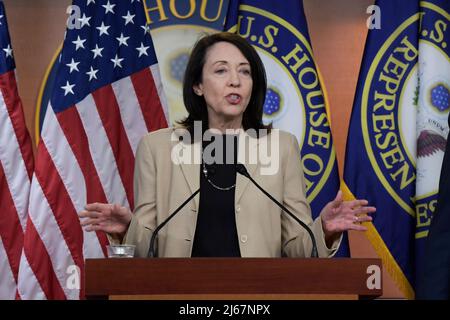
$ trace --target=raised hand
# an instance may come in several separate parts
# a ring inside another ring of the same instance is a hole
[[[79,217],[82,219],[81,226],[85,227],[86,231],[103,231],[109,234],[123,236],[126,232],[132,217],[132,212],[128,208],[115,204],[96,203],[86,204],[85,209],[79,213]]]
[[[322,224],[324,231],[326,237],[332,236],[348,230],[367,231],[367,228],[360,223],[372,221],[372,217],[368,215],[376,211],[376,207],[368,206],[368,200],[363,200],[343,201],[342,192],[339,191],[335,199],[327,204],[323,209],[321,213]]]

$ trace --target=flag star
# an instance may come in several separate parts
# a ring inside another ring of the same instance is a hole
[[[109,11],[110,12],[114,14],[116,13],[113,10],[116,5],[117,4],[113,4],[111,5],[109,0],[107,1],[109,2],[105,5],[101,5],[105,8],[105,13],[106,15]]]
[[[144,29],[144,34],[148,34],[150,32],[150,28],[148,24],[145,25],[140,27],[143,29]]]
[[[123,58],[119,58],[117,54],[116,55],[114,59],[111,59],[111,60],[114,64],[114,68],[118,67],[122,68],[121,62],[125,59]]]
[[[120,34],[122,35],[118,38],[116,38],[119,42],[119,48],[122,45],[128,46],[128,43],[127,42],[130,37],[124,37],[123,33]]]
[[[131,22],[133,24],[134,24],[134,20],[133,20],[135,16],[136,15],[131,15],[130,11],[128,11],[126,16],[122,16],[123,19],[125,19],[125,25],[126,25]]]
[[[70,73],[71,73],[75,70],[79,72],[78,65],[81,63],[79,62],[75,62],[73,58],[72,57],[71,63],[65,65],[70,68],[69,74]]]
[[[108,30],[110,27],[111,26],[106,26],[105,27],[104,22],[102,22],[101,26],[96,28],[97,29],[100,31],[100,36],[104,34],[109,35]]]
[[[85,74],[89,75],[89,81],[92,81],[92,79],[98,79],[96,75],[97,74],[99,70],[98,69],[96,70],[95,71],[91,65],[90,70],[90,71]]]
[[[6,57],[13,57],[13,49],[12,49],[10,44],[8,44],[8,47],[3,49],[3,51],[7,52],[6,53]]]
[[[75,84],[72,85],[68,82],[70,81],[67,81],[65,86],[60,87],[63,89],[64,89],[65,93],[64,96],[67,96],[69,93],[74,94],[73,88],[75,87]]]
[[[102,57],[103,57],[102,54],[102,50],[103,52],[104,48],[99,48],[97,44],[96,43],[96,48],[92,50],[90,50],[94,53],[94,57],[93,57],[94,59],[99,56]]]
[[[81,28],[82,28],[86,25],[88,25],[90,28],[90,24],[89,22],[92,17],[86,17],[86,16],[83,12],[83,17],[77,19],[81,22]]]
[[[4,15],[0,15],[0,25],[2,25],[1,19],[2,20],[4,16]]]
[[[85,41],[86,43],[86,39],[80,39],[80,37],[79,35],[76,41],[72,41],[72,43],[76,45],[76,50],[77,52],[79,48],[81,48],[85,49],[84,44]]]
[[[148,53],[147,52],[150,47],[148,46],[144,46],[144,45],[141,41],[141,46],[135,49],[139,51],[139,56],[140,58],[143,54],[144,55],[148,56]]]
[[[89,4],[94,3],[95,5],[95,0],[87,0],[87,5],[91,5]]]

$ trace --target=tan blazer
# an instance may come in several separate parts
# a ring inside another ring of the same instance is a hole
[[[200,164],[180,164],[180,152],[190,152],[192,156],[201,159],[201,142],[190,144],[179,143],[171,140],[174,128],[158,130],[143,137],[137,151],[134,181],[135,199],[135,212],[127,233],[123,242],[136,245],[136,257],[147,257],[151,235],[156,226],[163,221],[182,203],[200,187]],[[237,173],[235,196],[235,211],[240,250],[242,257],[310,257],[311,242],[307,232],[292,219],[286,215],[245,177]],[[293,135],[279,130],[279,143],[269,143],[273,134],[257,139],[242,131],[239,138],[239,148],[255,153],[264,141],[279,148],[279,168],[276,174],[266,175],[261,169],[265,166],[259,161],[252,164],[242,158],[245,152],[238,152],[240,162],[244,162],[250,174],[259,184],[303,221],[311,227],[316,238],[319,255],[323,257],[333,256],[340,243],[340,239],[336,240],[331,249],[326,247],[320,218],[312,221],[310,208],[305,198],[305,187],[298,143]],[[192,200],[158,233],[157,250],[159,257],[190,257],[193,243],[199,206],[199,194]]]

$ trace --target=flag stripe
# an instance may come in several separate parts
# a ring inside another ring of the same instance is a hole
[[[157,92],[164,116],[164,117],[165,118],[161,119],[161,128],[166,128],[169,122],[169,117],[168,104],[164,90],[158,63],[151,65],[150,68],[151,76]],[[150,100],[154,102],[155,104],[155,99]],[[154,129],[156,130],[160,128]],[[159,119],[159,117],[156,118]]]
[[[134,155],[124,128],[120,115],[120,109],[111,86],[105,86],[92,94],[105,130],[116,161],[119,173],[123,183],[130,208],[133,209],[134,198],[133,191],[133,181],[134,159]]]
[[[0,145],[0,162],[3,166],[5,177],[7,181],[8,187],[12,197],[14,206],[18,215],[23,230],[25,229],[28,201],[28,194],[30,186],[30,179],[27,172],[27,167],[22,156],[20,145],[13,127],[13,120],[9,117],[10,111],[6,110],[2,92],[0,95],[0,122],[1,126]]]
[[[147,126],[148,131],[153,131],[160,128],[167,127],[167,123],[166,116],[163,109],[163,106],[157,96],[158,93],[151,70],[147,68],[131,76],[131,78],[136,94],[140,106]]]
[[[28,292],[28,287],[25,280],[28,282],[29,278],[22,274],[23,266],[25,266],[23,258],[25,256],[29,264],[28,265],[32,270],[40,285],[47,298],[61,299],[65,299],[66,296],[52,266],[52,262],[50,255],[54,256],[51,251],[48,251],[34,225],[32,219],[29,219],[27,225],[24,241],[24,255],[21,262],[19,289],[20,294],[23,299],[34,299],[38,298],[31,292]],[[48,232],[46,236],[51,236]],[[32,290],[36,290],[34,285]],[[26,287],[27,287],[27,291],[23,290]],[[46,200],[42,200],[43,203]],[[36,207],[36,213],[38,208]]]
[[[19,279],[26,279],[26,281],[19,281],[17,288],[17,293],[16,298],[17,300],[28,299],[36,299],[43,300],[47,298],[41,287],[35,275],[28,262],[28,260],[23,249],[20,262]]]
[[[23,242],[23,232],[10,192],[8,192],[8,186],[6,182],[2,177],[4,177],[4,172],[0,162],[0,191],[0,206],[1,210],[0,215],[0,238],[3,243],[6,255],[0,254],[0,260],[8,260],[15,280],[17,281],[20,258]]]
[[[122,79],[112,84],[112,88],[114,92],[119,108],[122,121],[127,135],[130,142],[133,154],[136,153],[137,146],[141,138],[148,132],[144,118],[140,111],[141,109],[136,108],[139,104],[133,85],[129,76]]]
[[[0,75],[0,127],[1,131],[0,138],[0,247],[0,299],[15,299],[19,274],[21,252],[23,247],[23,240],[26,224],[30,183],[33,167],[33,157],[30,137],[27,131],[21,102],[17,90],[14,69]],[[3,3],[0,7],[3,11]]]
[[[47,200],[50,210],[42,211],[39,218],[41,223],[55,223],[57,224],[44,228],[39,228],[44,226],[35,222],[35,226],[41,236],[52,259],[53,264],[58,268],[55,271],[59,279],[65,279],[65,270],[58,270],[60,266],[77,265],[83,275],[84,269],[84,264],[82,252],[83,244],[83,232],[79,222],[79,218],[62,180],[49,154],[44,141],[40,142],[38,149],[40,156],[37,160],[36,164],[35,175],[42,189],[42,196]],[[38,204],[31,199],[30,204],[30,212]],[[72,260],[72,263],[66,264],[61,264],[60,260],[63,256],[65,261]],[[55,237],[49,241],[45,241],[45,237]],[[50,234],[44,230],[55,230]],[[47,212],[49,217],[44,216],[43,212]],[[46,222],[41,220],[46,219]]]
[[[16,277],[14,276],[7,258],[7,253],[3,245],[2,240],[3,236],[0,236],[0,271],[1,269],[0,276],[0,300],[11,300],[15,298],[16,284]],[[0,221],[0,227],[3,222]],[[5,257],[5,259],[2,258]]]
[[[27,130],[22,104],[17,90],[17,86],[14,71],[10,71],[0,76],[0,86],[2,93],[2,98],[9,113],[16,138],[19,142],[19,146],[28,176],[28,181],[31,181],[33,169],[33,155],[30,135]]]
[[[83,209],[86,202],[86,189],[84,179],[79,179],[83,174],[77,161],[67,140],[63,138],[64,134],[60,125],[54,114],[53,109],[49,106],[46,117],[48,123],[42,134],[42,138],[49,153],[67,191],[74,208],[77,213]],[[95,233],[89,232],[83,230],[83,237],[84,241],[83,252],[83,257],[97,257],[102,255],[102,249]],[[57,136],[63,137],[60,139],[51,139]],[[58,114],[58,117],[63,115],[66,111]],[[76,112],[76,108],[72,108]]]
[[[83,204],[97,202],[106,203],[107,199],[98,175],[89,149],[89,145],[87,136],[76,108],[69,108],[63,112],[59,113],[57,117],[75,159],[70,162],[76,162],[82,172],[84,180],[80,187],[76,190],[78,202],[76,206],[78,212],[85,208]],[[96,249],[92,250],[85,247],[91,247],[91,241],[84,241],[84,258],[92,258],[101,256],[96,244],[99,242],[103,255],[106,256],[106,246],[109,242],[104,232],[96,232],[98,242],[93,239],[92,246]],[[83,234],[85,239],[89,239],[93,233],[88,232]],[[72,175],[67,181],[76,181],[77,176]],[[56,151],[51,157],[56,159]],[[69,149],[65,153],[71,153]],[[70,148],[66,145],[65,149]]]
[[[120,178],[114,156],[105,131],[95,105],[92,95],[88,95],[84,100],[77,104],[77,109],[88,139],[88,146],[97,172],[107,198],[107,203],[120,203],[125,206],[129,207],[124,187]]]

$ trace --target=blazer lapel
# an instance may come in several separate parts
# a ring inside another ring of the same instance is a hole
[[[200,169],[201,149],[201,142],[197,142],[187,145],[183,145],[183,152],[187,152],[190,156],[191,161],[187,162],[182,162],[177,153],[177,156],[180,164],[181,170],[189,186],[191,193],[194,193],[200,186]],[[196,209],[197,211],[199,207],[199,201],[197,195],[194,199]]]

